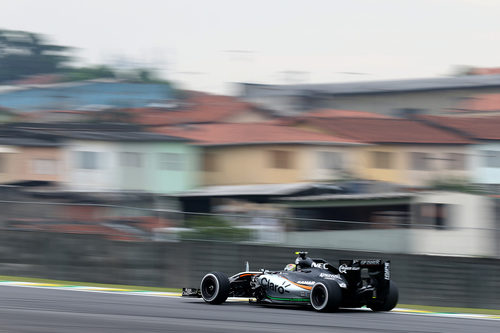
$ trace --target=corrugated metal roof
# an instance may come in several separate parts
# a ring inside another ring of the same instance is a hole
[[[70,123],[16,123],[0,126],[0,136],[16,138],[32,138],[61,141],[65,139],[83,140],[106,141],[146,142],[165,142],[169,141],[182,142],[191,141],[188,139],[175,136],[142,131],[141,128],[135,125],[121,124],[106,124]]]
[[[286,184],[265,184],[243,185],[233,185],[209,186],[177,194],[176,196],[181,197],[225,196],[240,195],[287,195],[313,187],[316,183],[288,183]]]
[[[0,145],[28,147],[58,147],[64,145],[60,142],[47,140],[35,138],[27,137],[0,137]]]
[[[292,95],[299,95],[311,93],[336,94],[368,94],[390,92],[421,91],[434,90],[439,90],[486,87],[500,87],[500,75],[471,75],[469,76],[447,77],[395,80],[371,81],[340,83],[314,84],[280,85],[264,85],[243,83],[244,87],[250,89],[255,93],[252,88],[267,90],[271,89],[278,93],[288,92]]]
[[[385,199],[389,199],[410,198],[415,196],[415,194],[410,192],[384,192],[382,193],[373,193],[351,194],[327,194],[312,196],[306,196],[283,198],[279,199],[280,201],[295,202],[322,201],[345,200],[364,200]]]

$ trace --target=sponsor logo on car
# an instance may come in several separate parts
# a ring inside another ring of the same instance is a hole
[[[390,280],[390,264],[387,262],[385,262],[384,265],[384,279],[386,280]]]
[[[272,282],[267,278],[265,277],[260,280],[260,284],[264,289],[268,290],[282,294],[289,293],[289,292],[286,288],[290,286],[290,284],[285,281],[281,284],[273,282]]]
[[[337,276],[333,274],[322,273],[318,276],[325,279],[336,279],[337,277]]]
[[[379,265],[381,264],[381,260],[377,260],[373,259],[375,260],[361,260],[360,263],[362,265]]]
[[[346,273],[348,271],[355,271],[360,270],[360,267],[356,267],[348,266],[345,264],[341,264],[338,269],[340,273]]]
[[[298,284],[309,285],[314,285],[315,282],[313,281],[297,281]]]

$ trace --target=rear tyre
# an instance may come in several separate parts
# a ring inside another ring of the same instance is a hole
[[[318,282],[312,287],[310,295],[310,302],[313,308],[317,311],[325,312],[336,311],[340,305],[342,297],[342,292],[339,286],[336,282],[332,281],[321,281],[323,282]]]
[[[212,272],[205,275],[202,279],[200,288],[202,297],[205,302],[212,304],[220,304],[224,302],[228,298],[230,289],[230,283],[227,275],[221,272]]]
[[[377,312],[380,311],[389,311],[393,309],[397,304],[398,302],[398,298],[399,294],[398,289],[396,285],[393,281],[389,281],[389,290],[387,295],[384,301],[380,302],[374,302],[370,304],[368,304],[368,307],[372,310]]]

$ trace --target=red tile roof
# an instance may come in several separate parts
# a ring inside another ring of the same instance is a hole
[[[212,124],[180,126],[174,127],[171,126],[154,128],[154,131],[158,133],[182,137],[196,141],[201,144],[206,145],[227,145],[250,144],[283,143],[314,143],[349,144],[360,143],[358,140],[344,137],[340,137],[284,126],[276,125],[265,123],[245,123],[231,124],[228,123],[224,124]]]
[[[426,125],[417,121],[403,119],[349,118],[338,118],[334,119],[316,118],[307,119],[308,124],[337,136],[343,137],[370,143],[403,143],[407,144],[411,143],[424,144],[466,144],[471,143],[471,141],[457,134]]]
[[[324,109],[321,109],[310,112],[304,114],[303,117],[309,117],[332,118],[339,118],[346,117],[353,118],[351,117],[370,118],[383,118],[388,119],[393,117],[388,116],[371,112],[351,110]]]
[[[153,108],[149,108],[129,109],[128,111],[132,114],[134,122],[145,125],[152,125],[157,126],[187,123],[205,123],[224,122],[235,116],[247,113],[261,113],[261,111],[251,104],[240,100],[234,97],[208,94],[199,92],[188,92],[189,97],[184,104],[175,109]]]
[[[24,78],[9,82],[10,84],[15,85],[36,85],[51,84],[60,82],[64,79],[63,75],[55,74],[41,74],[39,75],[35,75],[29,76]]]
[[[493,75],[500,74],[500,68],[498,67],[494,68],[473,68],[468,71],[468,74],[471,75]]]
[[[418,118],[429,123],[439,127],[452,129],[472,139],[485,140],[500,140],[500,116],[470,117],[439,116],[438,116],[421,116]]]

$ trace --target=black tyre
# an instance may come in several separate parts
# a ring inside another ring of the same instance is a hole
[[[389,290],[387,295],[384,301],[380,302],[375,302],[368,304],[368,306],[371,310],[376,311],[389,311],[391,310],[397,305],[398,301],[399,294],[398,289],[396,285],[393,281],[389,281]]]
[[[202,297],[205,302],[212,304],[220,304],[224,302],[228,298],[230,289],[230,283],[228,278],[226,274],[219,272],[212,272],[205,275],[202,279],[200,288]]]
[[[313,308],[317,311],[328,312],[332,311],[336,311],[340,305],[342,297],[342,292],[339,286],[336,282],[332,281],[325,281],[321,282],[318,282],[312,287],[310,295],[310,302]]]

